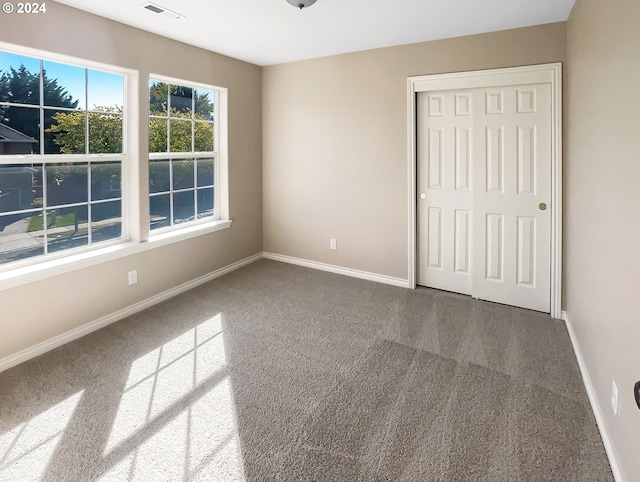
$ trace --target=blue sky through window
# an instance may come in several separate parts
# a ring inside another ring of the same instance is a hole
[[[89,97],[88,101],[89,109],[93,109],[96,106],[108,107],[123,106],[124,90],[124,77],[119,74],[114,74],[106,72],[94,70],[88,70],[88,83]]]
[[[88,74],[88,106],[91,111],[95,106],[106,107],[123,106],[124,98],[124,75],[89,69]],[[44,61],[43,65],[48,77],[52,79],[57,79],[58,85],[63,86],[73,99],[78,101],[78,109],[84,109],[87,104],[87,97],[85,93],[85,68],[48,61]],[[11,68],[18,69],[22,64],[32,73],[39,73],[40,67],[40,59],[0,51],[0,71],[5,74]]]
[[[33,58],[9,53],[0,51],[0,69],[4,73],[10,70],[10,66],[17,70],[23,63],[30,72],[35,73],[39,71],[40,64],[38,59]]]
[[[78,101],[78,109],[84,110],[86,101],[85,84],[85,75],[86,69],[47,61],[43,61],[43,68],[48,78],[57,80],[58,85],[63,87],[74,100]],[[49,106],[51,105],[45,95],[44,104]],[[59,107],[54,105],[52,106]]]

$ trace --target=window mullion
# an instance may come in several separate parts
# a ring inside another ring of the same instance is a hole
[[[131,73],[125,80],[125,100],[123,124],[124,131],[123,148],[125,152],[124,162],[121,166],[122,172],[122,182],[121,201],[123,221],[123,235],[126,239],[136,242],[148,240],[148,214],[143,213],[141,206],[149,205],[144,202],[148,199],[148,177],[147,181],[147,188],[145,189],[142,175],[143,163],[141,140],[139,133],[141,119],[139,113],[144,104],[139,93],[144,92],[145,86],[138,74]]]
[[[91,201],[92,197],[92,163],[87,161],[87,228],[88,244],[91,245],[92,243],[92,235],[93,231],[92,226],[92,205]]]
[[[48,219],[47,215],[48,199],[48,193],[47,172],[48,166],[46,164],[42,164],[42,188],[43,192],[42,207],[43,231],[44,247],[44,255],[48,254]]]
[[[173,172],[174,160],[170,158],[169,165],[170,169],[169,170],[169,190],[170,212],[170,226],[174,226],[174,194],[173,196],[174,190],[173,188],[174,184],[174,179]]]
[[[45,142],[45,138],[44,133],[45,129],[45,125],[44,96],[44,62],[41,58],[40,60],[39,97],[39,114],[40,120],[39,133],[40,137],[39,148],[39,154],[43,155],[45,152],[44,146]]]
[[[167,84],[167,151],[170,152],[171,150],[171,146],[170,142],[171,138],[170,134],[171,130],[171,84]]]
[[[85,97],[84,101],[85,109],[84,107],[85,121],[85,154],[89,155],[89,109],[88,100],[89,96],[88,69],[84,69],[85,77]]]
[[[192,152],[196,152],[195,145],[195,120],[194,122],[195,116],[195,97],[196,89],[192,89],[191,104],[191,114],[190,112],[191,120],[190,118],[191,124],[191,150]]]
[[[197,220],[198,218],[198,198],[197,194],[198,190],[198,178],[197,180],[198,164],[199,158],[194,158],[193,182],[194,209],[194,219]]]

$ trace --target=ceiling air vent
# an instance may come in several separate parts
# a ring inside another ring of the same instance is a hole
[[[150,11],[172,19],[179,19],[185,16],[150,2],[142,4],[142,7]]]

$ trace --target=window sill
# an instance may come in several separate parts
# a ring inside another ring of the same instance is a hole
[[[60,258],[40,262],[36,264],[0,272],[0,291],[16,287],[62,274],[136,254],[229,228],[232,224],[232,220],[218,220],[201,224],[182,229],[163,233],[152,236],[148,242],[125,242]]]

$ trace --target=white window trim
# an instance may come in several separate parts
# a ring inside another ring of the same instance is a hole
[[[207,219],[167,231],[160,231],[150,236],[148,206],[148,177],[141,172],[148,169],[148,146],[143,146],[141,141],[146,139],[135,126],[141,126],[141,116],[148,122],[149,113],[142,108],[148,104],[148,90],[150,78],[173,83],[211,89],[211,85],[177,79],[155,74],[144,78],[135,70],[33,49],[0,41],[0,50],[80,67],[125,74],[123,156],[116,156],[123,161],[122,182],[126,188],[122,193],[122,239],[111,242],[76,250],[71,253],[34,258],[34,263],[26,265],[10,265],[5,269],[0,265],[0,291],[13,288],[121,258],[130,256],[229,228],[232,223],[229,217],[228,164],[228,88],[214,87],[218,94],[216,105],[216,189],[217,215],[215,220]],[[78,157],[63,155],[28,155],[6,156],[16,163],[31,162],[34,158],[41,162],[54,161],[59,162],[71,158],[77,162],[89,162],[93,159],[102,161],[109,160],[110,154],[79,154]],[[179,153],[167,153],[173,157]]]
[[[0,291],[12,288],[103,263],[125,257],[130,256],[171,244],[229,228],[232,224],[232,220],[219,220],[197,225],[156,236],[148,242],[123,242],[112,245],[89,250],[71,255],[45,260],[38,263],[13,269],[0,273]]]

